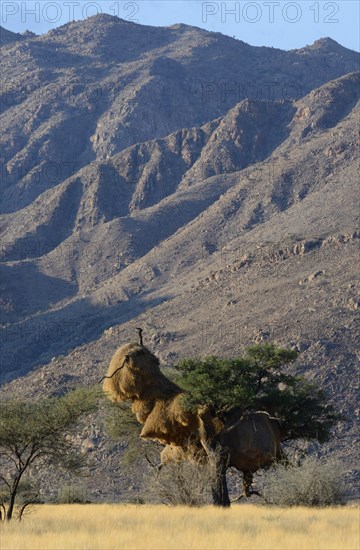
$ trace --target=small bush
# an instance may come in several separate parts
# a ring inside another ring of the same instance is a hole
[[[127,501],[126,500],[127,504],[141,505],[145,505],[146,503],[144,498],[140,496],[138,496],[133,498],[132,498]]]
[[[178,505],[193,506],[203,506],[212,502],[211,489],[214,472],[213,465],[208,463],[202,464],[187,462],[174,463],[164,465],[152,481],[150,489],[150,496],[164,504],[172,506]]]
[[[326,506],[343,503],[344,489],[344,469],[339,461],[322,459],[315,457],[307,457],[297,464],[277,464],[265,473],[263,483],[263,494],[266,502],[276,505],[287,506]]]
[[[57,501],[58,504],[74,504],[76,503],[81,504],[91,502],[87,498],[86,490],[82,487],[70,485],[66,485],[60,489],[58,494]]]

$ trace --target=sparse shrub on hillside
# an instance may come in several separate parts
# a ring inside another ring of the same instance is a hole
[[[344,493],[344,469],[338,461],[309,456],[304,458],[301,462],[294,464],[289,464],[279,463],[275,465],[268,471],[264,474],[263,483],[263,495],[267,503],[284,506],[328,506],[343,503]]]
[[[143,505],[146,504],[145,498],[141,496],[135,496],[137,497],[130,498],[127,502],[127,504]]]
[[[105,426],[107,432],[115,441],[122,437],[129,438],[138,438],[141,430],[141,426],[134,416],[131,410],[131,404],[126,402],[124,403],[108,403],[106,400],[105,405],[106,409]]]
[[[90,502],[85,488],[79,486],[71,485],[66,485],[59,490],[58,494],[57,503],[62,504],[72,504],[76,503],[81,504]]]
[[[121,458],[121,462],[125,467],[129,467],[140,459],[144,459],[151,463],[156,461],[156,457],[159,453],[159,445],[150,441],[145,441],[140,438],[140,434],[142,426],[137,420],[131,410],[131,404],[127,403],[105,403],[105,408],[106,412],[105,419],[105,429],[109,436],[115,441],[123,440],[126,446]]]

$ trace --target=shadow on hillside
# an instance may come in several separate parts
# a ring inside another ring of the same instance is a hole
[[[147,299],[147,292],[137,296],[133,296],[129,301],[120,301],[113,305],[102,307],[92,304],[88,298],[84,298],[66,306],[62,309],[29,319],[2,329],[1,339],[2,371],[2,383],[8,383],[13,379],[26,374],[34,368],[40,365],[47,364],[53,357],[64,356],[77,347],[96,340],[102,335],[105,330],[115,325],[125,323],[136,317],[146,309],[151,309],[168,300],[172,296],[164,296],[151,299]]]
[[[0,304],[0,312],[2,325],[10,323],[19,323],[24,318],[38,314],[51,308],[52,305],[65,299],[70,299],[77,291],[77,284],[56,277],[52,277],[40,272],[36,266],[30,262],[23,262],[18,264],[10,265],[0,264],[0,286],[2,298]]]

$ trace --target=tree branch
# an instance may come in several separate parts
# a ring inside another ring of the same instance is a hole
[[[119,371],[125,366],[125,362],[126,362],[128,357],[125,357],[125,358],[122,365],[114,371],[115,372],[111,374],[113,375],[107,376],[103,376],[99,382],[99,385],[103,380],[108,379],[110,379]]]
[[[0,455],[4,455],[5,456],[14,463],[17,468],[17,463],[15,459],[12,455],[7,453],[8,452],[2,451],[0,451]]]
[[[155,464],[149,457],[147,452],[146,451],[144,455],[145,457],[145,458],[152,468],[157,469],[155,470],[159,471],[159,466],[160,466],[159,464]]]
[[[35,504],[34,499],[36,499],[39,495],[39,493],[36,493],[33,497],[33,499],[27,502],[22,505],[19,511],[18,516],[19,521],[21,521],[26,508],[31,505]]]
[[[9,482],[1,475],[0,476],[0,480],[1,480],[6,484],[9,489],[11,489],[11,486]]]

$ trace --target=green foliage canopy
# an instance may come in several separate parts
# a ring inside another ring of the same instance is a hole
[[[332,428],[339,417],[327,400],[325,393],[314,384],[302,377],[288,373],[288,368],[296,359],[298,355],[296,351],[277,347],[271,344],[249,346],[243,357],[228,359],[211,356],[203,358],[191,358],[182,360],[176,367],[178,384],[186,391],[184,402],[188,408],[193,409],[200,405],[208,404],[213,407],[218,415],[225,417],[235,411],[264,410],[279,418],[288,429],[287,439],[303,438],[308,439],[316,438],[320,441],[328,440]]]

